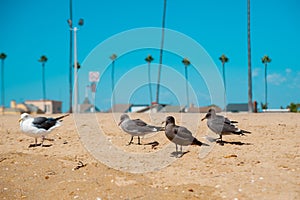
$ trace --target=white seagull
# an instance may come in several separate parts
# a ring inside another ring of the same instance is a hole
[[[55,118],[38,117],[34,118],[32,117],[27,113],[23,113],[20,118],[19,121],[21,130],[28,136],[36,138],[35,139],[35,144],[28,147],[37,146],[37,138],[41,137],[42,139],[41,146],[43,146],[43,142],[46,138],[46,137],[52,130],[61,125],[61,119],[69,115],[70,114],[65,115]]]

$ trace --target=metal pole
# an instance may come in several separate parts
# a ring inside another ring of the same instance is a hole
[[[160,56],[159,62],[158,75],[157,85],[156,98],[156,103],[159,104],[159,100],[160,84],[161,74],[162,66],[163,56],[164,40],[165,26],[166,10],[166,1],[168,0],[164,0],[163,16],[162,23],[162,35],[161,39]]]
[[[76,33],[78,29],[76,28],[78,27],[74,27],[73,29],[74,33],[74,103],[73,107],[74,113],[78,113],[78,85],[77,68],[77,37]]]
[[[72,83],[72,51],[73,47],[71,46],[73,46],[72,39],[73,41],[72,35],[73,37],[72,28],[73,15],[72,12],[72,0],[70,0],[69,5],[70,18],[69,19],[71,23],[69,24],[70,28],[70,35],[69,52],[69,112],[72,113],[72,95],[73,91],[71,90],[73,90]]]

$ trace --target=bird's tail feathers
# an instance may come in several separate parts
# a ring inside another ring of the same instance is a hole
[[[194,141],[193,139],[192,145],[205,146],[210,146],[208,144],[200,142],[200,141],[195,138],[194,137]]]
[[[236,131],[231,133],[233,133],[239,135],[246,135],[244,133],[250,134],[251,132],[244,130],[239,129]]]
[[[164,127],[150,126],[153,130],[153,132],[164,131],[165,130]]]
[[[250,134],[251,132],[250,131],[242,130],[240,130],[244,133]]]
[[[54,119],[58,121],[65,117],[69,116],[71,114],[67,114],[56,118]]]

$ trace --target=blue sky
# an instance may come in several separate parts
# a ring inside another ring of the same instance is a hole
[[[21,102],[28,99],[42,99],[41,65],[38,61],[41,55],[45,55],[49,58],[46,67],[46,82],[47,98],[63,101],[63,110],[67,111],[68,106],[69,38],[69,28],[66,21],[69,17],[69,1],[54,0],[50,1],[28,0],[0,0],[0,18],[1,22],[0,41],[0,51],[8,55],[5,61],[5,100],[7,107],[12,99]],[[179,0],[167,1],[166,28],[173,30],[192,39],[199,44],[216,65],[217,69],[221,70],[221,64],[218,58],[225,53],[229,58],[226,68],[227,102],[232,103],[247,102],[247,4],[247,0],[223,1],[219,0],[203,1],[193,0],[187,1]],[[288,105],[291,102],[300,102],[300,67],[297,59],[300,54],[300,23],[299,2],[295,0],[268,0],[264,1],[252,0],[251,6],[253,90],[253,101],[264,102],[264,67],[260,59],[266,54],[270,56],[272,60],[268,67],[268,96],[270,109]],[[107,110],[111,105],[110,54],[119,52],[126,42],[117,44],[115,50],[99,52],[99,59],[89,63],[89,56],[106,41],[110,41],[117,35],[130,30],[151,27],[161,27],[163,0],[143,1],[139,0],[125,1],[85,1],[73,0],[73,19],[75,24],[81,18],[85,19],[85,23],[78,32],[78,61],[84,64],[79,72],[79,80],[85,80],[89,71],[103,67],[96,97],[96,105],[102,110]],[[181,62],[182,57],[194,58],[192,54],[198,52],[187,52],[177,54],[181,48],[184,49],[185,41],[175,41],[172,42],[178,46],[172,52],[165,52],[163,64],[174,73],[163,75],[162,80],[166,82],[166,87],[162,87],[160,100],[164,103],[177,104],[185,104],[185,90],[184,69]],[[116,61],[116,79],[121,85],[124,78],[136,69],[137,74],[133,73],[125,84],[132,85],[130,81],[139,78],[144,79],[146,71],[138,71],[148,69],[144,59],[150,53],[154,58],[151,75],[154,83],[157,79],[157,64],[159,60],[159,49],[146,49],[134,49],[121,55]],[[201,63],[195,67],[191,58],[192,65],[188,68],[189,72],[191,102],[197,105],[207,105],[214,103],[207,83],[202,74],[195,69],[208,66]],[[123,91],[117,91],[117,103],[149,103],[148,88],[146,84],[133,90],[130,96]],[[87,83],[79,81],[80,85],[80,101],[83,101],[84,89]],[[140,37],[149,40],[160,41],[160,38],[152,38],[151,33]],[[153,82],[152,87],[154,97],[156,88]],[[215,74],[217,80],[221,74]],[[179,87],[178,91],[170,88]]]

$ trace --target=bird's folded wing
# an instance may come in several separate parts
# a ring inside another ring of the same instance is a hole
[[[32,122],[34,126],[38,128],[42,128],[46,130],[50,129],[51,127],[55,126],[57,121],[56,120],[52,118],[38,117],[36,118],[35,118],[33,122]]]
[[[45,117],[37,117],[35,118],[34,119],[32,123],[38,125],[43,123],[49,119]]]
[[[176,127],[177,129],[177,133],[176,134],[181,137],[186,138],[190,137],[191,135],[192,137],[192,133],[186,128],[181,126]]]
[[[145,126],[148,124],[143,121],[139,119],[133,119],[135,120],[131,120],[138,126]]]
[[[225,123],[225,119],[222,120],[218,118],[214,119],[208,122],[208,124],[209,128],[210,128],[215,132],[219,133],[224,132],[233,132],[237,130],[238,130],[234,125],[229,123],[229,125],[226,121]]]

